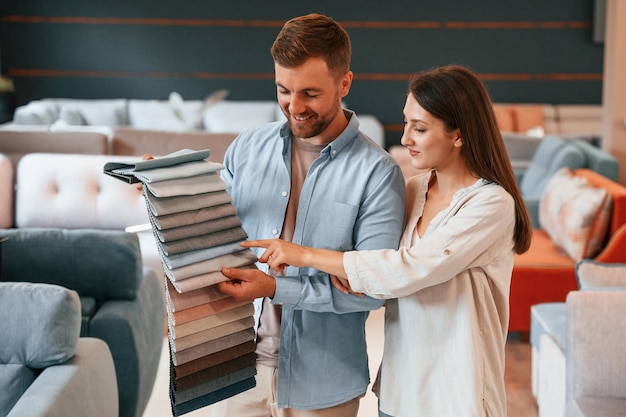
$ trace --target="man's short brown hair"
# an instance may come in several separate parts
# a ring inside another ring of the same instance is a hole
[[[271,52],[275,63],[287,68],[292,68],[300,65],[310,57],[321,57],[325,59],[330,71],[340,77],[350,70],[351,48],[351,41],[346,31],[332,18],[319,14],[310,14],[294,18],[286,22],[272,45]]]

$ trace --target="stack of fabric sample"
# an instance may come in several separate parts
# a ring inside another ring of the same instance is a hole
[[[223,165],[207,160],[210,151],[183,150],[160,158],[130,164],[107,163],[104,172],[130,182],[142,182],[151,225],[164,267],[170,358],[170,397],[173,415],[177,416],[217,402],[253,387],[255,383],[254,307],[251,302],[238,302],[219,291],[215,284],[227,280],[221,273],[221,267],[255,268],[256,257],[251,250],[242,248],[239,243],[247,238],[224,183],[218,174]]]

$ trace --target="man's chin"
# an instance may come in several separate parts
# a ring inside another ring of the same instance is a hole
[[[299,138],[306,139],[316,136],[320,133],[315,131],[313,127],[309,126],[305,126],[290,122],[290,128],[293,135]]]

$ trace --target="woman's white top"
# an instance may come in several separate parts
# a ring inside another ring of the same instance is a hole
[[[344,265],[353,290],[386,300],[384,356],[379,373],[380,409],[393,417],[421,417],[506,416],[506,398],[504,380],[504,354],[509,318],[509,290],[514,257],[515,208],[513,198],[500,186],[480,179],[455,194],[449,207],[435,216],[422,237],[416,234],[416,225],[422,214],[431,172],[412,177],[407,184],[407,218],[399,250],[356,251],[344,253]]]

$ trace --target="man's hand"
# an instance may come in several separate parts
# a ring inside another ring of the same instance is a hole
[[[142,156],[142,160],[151,160],[155,158],[150,154],[143,154]],[[136,186],[137,190],[143,193],[143,186],[141,182],[139,182]]]
[[[231,280],[223,282],[217,284],[220,291],[231,296],[237,301],[252,300],[263,297],[273,297],[276,289],[276,282],[274,278],[257,269],[222,268],[222,273]]]

